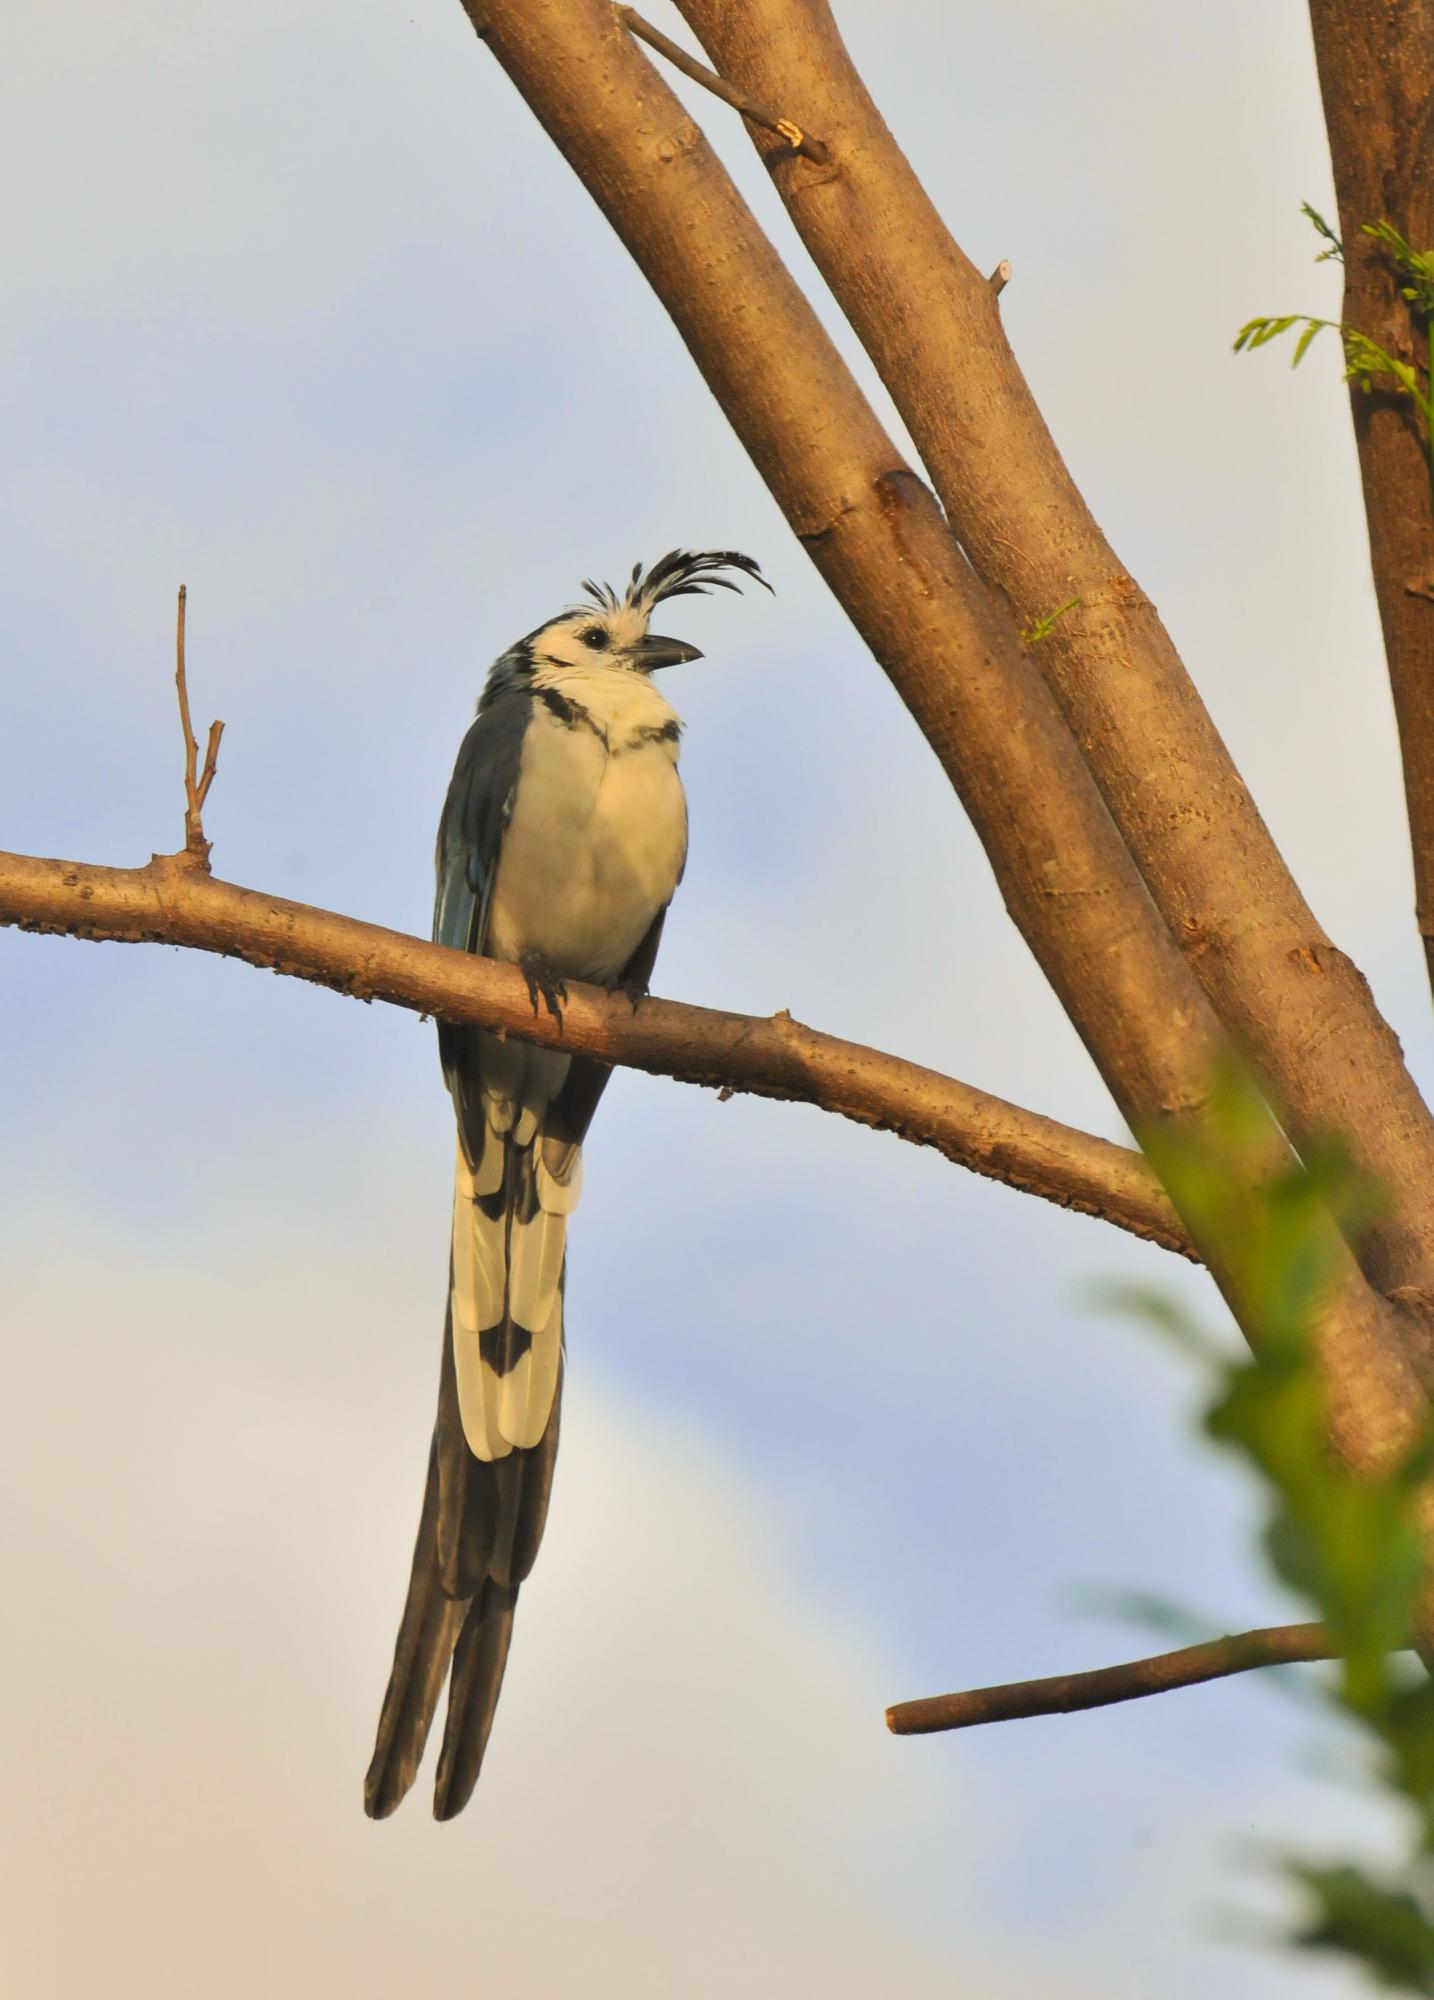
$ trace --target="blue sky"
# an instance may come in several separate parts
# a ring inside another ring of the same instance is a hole
[[[369,1826],[358,1800],[416,1524],[441,1325],[452,1138],[428,1027],[196,955],[0,934],[0,1232],[10,1301],[0,1344],[0,1559],[9,1617],[0,1963],[14,1992],[250,1995],[484,1976],[517,1997],[812,1990],[943,1995],[1337,2000],[1350,1986],[1227,1939],[1229,1909],[1276,1909],[1250,1854],[1290,1839],[1378,1838],[1355,1792],[1309,1768],[1325,1739],[1279,1690],[1242,1682],[1078,1719],[898,1744],[880,1721],[890,1699],[1137,1653],[1149,1635],[1075,1613],[1080,1586],[1155,1587],[1233,1626],[1285,1610],[1250,1558],[1246,1489],[1191,1436],[1192,1383],[1151,1337],[1091,1309],[1094,1284],[1129,1275],[1205,1299],[1203,1280],[1155,1252],[820,1114],[623,1076],[604,1102],[571,1246],[569,1396],[549,1543],[523,1602],[508,1685],[479,1795],[453,1827],[427,1819],[427,1773],[396,1821]],[[750,549],[779,592],[692,604],[677,629],[708,654],[677,681],[694,843],[655,984],[666,995],[811,1020],[1114,1136],[1113,1108],[1011,926],[935,761],[809,569],[651,296],[451,2],[138,0],[128,9],[32,10],[0,81],[1,251],[2,837],[12,849],[131,864],[181,838],[180,758],[170,673],[175,588],[187,581],[195,714],[229,724],[206,822],[221,875],[411,930],[426,927],[436,808],[488,660],[575,591],[676,543]],[[942,6],[853,4],[837,12],[896,130],[973,257],[1015,265],[1002,310],[1056,434],[1127,564],[1160,606],[1321,919],[1365,969],[1421,1076],[1432,1048],[1352,451],[1331,349],[1291,378],[1277,353],[1235,362],[1229,340],[1254,311],[1336,306],[1297,207],[1333,201],[1300,7]],[[811,274],[734,119],[700,98],[692,106],[798,270]]]

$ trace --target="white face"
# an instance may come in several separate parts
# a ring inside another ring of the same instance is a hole
[[[533,642],[534,659],[540,667],[585,672],[605,668],[646,673],[650,668],[632,651],[646,635],[648,622],[646,613],[624,606],[615,610],[581,609],[546,628]]]

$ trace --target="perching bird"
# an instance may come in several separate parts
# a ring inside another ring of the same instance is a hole
[[[371,1817],[392,1813],[413,1781],[446,1674],[450,1679],[447,1719],[435,1786],[435,1816],[445,1820],[463,1808],[477,1780],[505,1668],[518,1589],[532,1567],[544,1527],[557,1448],[564,1351],[565,1233],[581,1182],[580,1145],[610,1070],[595,1059],[522,1044],[479,1029],[439,1025],[440,1056],[459,1131],[449,1286],[437,1415],[410,1584],[364,1796]],[[765,585],[755,562],[739,553],[670,551],[645,574],[638,565],[624,594],[586,582],[592,605],[566,610],[515,644],[495,662],[457,760],[438,830],[434,941],[519,964],[532,996],[559,1017],[567,977],[645,992],[669,902],[683,873],[687,842],[686,801],[677,771],[680,719],[651,679],[655,670],[702,657],[695,647],[648,632],[650,613],[666,599],[739,585],[721,572],[732,568]]]

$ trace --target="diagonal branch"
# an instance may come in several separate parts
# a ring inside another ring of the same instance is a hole
[[[903,462],[811,308],[692,121],[601,0],[462,0],[474,26],[634,256],[797,535],[914,716],[959,794],[991,862],[1003,899],[1133,1128],[1203,1134],[1207,1083],[1222,1040],[1216,1019],[1153,901],[1034,660],[961,553],[930,493]],[[1402,1456],[1424,1419],[1425,1399],[1400,1316],[1371,1286],[1329,1223],[1326,1243],[1333,1280],[1319,1335],[1334,1442],[1351,1467],[1373,1471]],[[1257,1338],[1262,1316],[1241,1277],[1236,1250],[1205,1224],[1191,1234],[1242,1328]],[[1270,1120],[1246,1157],[1228,1162],[1235,1183],[1254,1187],[1289,1158]],[[825,169],[795,160],[790,169],[837,185],[852,172],[839,133],[815,118],[833,157]],[[883,307],[905,320],[920,313],[913,296],[887,286]],[[814,106],[829,101],[805,62],[802,83]],[[1307,1055],[1298,1009],[1290,1021],[1296,1055]],[[1035,608],[1039,616],[1071,600],[1068,586]],[[985,439],[982,412],[966,413],[972,439]],[[979,279],[987,314],[999,315],[993,291]],[[1426,1205],[1434,1209],[1434,1127]],[[1424,1632],[1434,1652],[1434,1594]],[[1313,954],[1301,977],[1326,976]],[[1358,1036],[1340,1046],[1351,1067]]]
[[[630,6],[618,5],[615,10],[623,25],[635,36],[663,55],[681,72],[760,127],[781,137],[794,149],[818,165],[826,164],[827,150],[822,142],[805,133],[791,118],[782,116],[696,62],[682,47],[649,23]]]
[[[1418,329],[1386,255],[1364,232],[1364,225],[1387,219],[1417,251],[1434,244],[1434,0],[1409,0],[1395,9],[1378,0],[1311,0],[1310,12],[1344,242],[1345,290],[1342,317],[1428,377],[1428,333]],[[1365,393],[1351,383],[1351,404],[1361,473],[1372,567],[1398,727],[1414,868],[1417,920],[1434,984],[1434,512],[1428,446],[1404,401],[1386,392]]]
[[[490,1027],[540,1044],[579,1049],[614,1063],[728,1090],[802,1101],[936,1150],[979,1175],[1089,1214],[1191,1258],[1193,1248],[1143,1159],[1136,1152],[1051,1120],[915,1064],[808,1028],[783,1012],[767,1020],[650,998],[634,1009],[624,995],[570,983],[561,1026],[533,1009],[525,980],[515,967],[461,953],[354,919],[248,890],[187,868],[182,857],[156,857],[147,867],[126,870],[0,853],[0,924],[97,940],[165,943],[212,951],[369,1000],[377,999],[454,1022]]]
[[[914,1735],[949,1731],[996,1722],[1072,1712],[1123,1702],[1273,1665],[1325,1660],[1339,1656],[1332,1635],[1322,1623],[1304,1623],[1252,1630],[1106,1668],[967,1690],[895,1704],[886,1711],[887,1726],[894,1735]]]
[[[879,113],[849,57],[825,0],[679,0],[680,9],[723,74],[759,94],[779,76],[823,135],[833,158],[826,170],[772,151],[761,133],[752,135],[807,247],[902,413],[973,567],[1024,629],[1078,598],[1034,651],[1153,895],[1220,1017],[1270,1087],[1297,1148],[1334,1129],[1345,1138],[1361,1168],[1387,1190],[1391,1207],[1360,1253],[1379,1288],[1414,1287],[1434,1298],[1434,1124],[1358,969],[1326,937],[1292,879],[1154,608],[1111,549],[1062,460],[1008,343],[989,283],[957,246]],[[1378,0],[1359,0],[1371,19],[1389,12]]]
[[[1199,1113],[1220,1036],[1215,1021],[1161,922],[1032,659],[970,571],[928,490],[902,460],[827,334],[684,109],[601,0],[464,0],[479,32],[617,230],[673,319],[705,378],[803,544],[913,714],[959,794],[986,849],[1007,908],[1047,975],[1130,1122],[1177,1120]]]

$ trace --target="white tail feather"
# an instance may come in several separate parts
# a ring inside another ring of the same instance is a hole
[[[554,1298],[549,1318],[516,1368],[496,1383],[500,1432],[515,1447],[531,1448],[541,1442],[551,1412],[561,1360],[562,1342],[562,1297],[560,1289]]]
[[[475,1457],[486,1462],[506,1457],[512,1449],[512,1442],[503,1436],[499,1421],[498,1379],[481,1357],[478,1336],[461,1330],[454,1324],[454,1356],[459,1405],[466,1440]]]
[[[515,1117],[516,1108],[512,1098],[485,1089],[484,1094],[485,1112],[490,1132],[505,1136],[512,1128]]]
[[[455,1321],[476,1336],[480,1330],[500,1322],[503,1308],[503,1223],[490,1221],[475,1203],[476,1177],[469,1172],[460,1146],[455,1177],[453,1232],[453,1297]],[[489,1150],[502,1150],[490,1141]]]
[[[570,1160],[565,1175],[561,1177],[551,1172],[541,1154],[535,1164],[535,1178],[537,1195],[542,1208],[550,1214],[569,1215],[576,1208],[582,1189],[582,1167],[581,1152],[572,1146]]]
[[[510,1237],[508,1289],[509,1309],[516,1323],[532,1331],[546,1327],[562,1274],[567,1218],[538,1209],[527,1223],[514,1222]]]
[[[520,1050],[509,1049],[498,1063],[498,1088],[490,1088],[485,1058],[484,1097],[487,1115],[480,1160],[470,1168],[460,1144],[456,1165],[452,1241],[452,1334],[460,1416],[468,1445],[478,1459],[490,1461],[541,1443],[551,1412],[561,1363],[566,1219],[578,1202],[582,1178],[580,1149],[574,1144],[543,1145],[540,1118],[566,1077],[570,1059],[555,1052],[527,1050],[542,1061],[526,1068]],[[509,1215],[487,1216],[476,1197],[494,1195],[503,1184],[507,1154],[526,1144],[534,1149],[533,1168],[538,1207],[525,1223]],[[504,1375],[482,1357],[482,1334],[503,1324],[505,1314],[531,1335],[530,1347]]]
[[[520,1108],[514,1121],[513,1134],[516,1144],[526,1147],[532,1143],[537,1134],[541,1120],[549,1105],[563,1088],[572,1059],[563,1052],[529,1047],[518,1086]]]
[[[474,1166],[472,1177],[472,1195],[477,1196],[493,1196],[502,1185],[505,1167],[505,1148],[501,1135],[497,1134],[484,1122],[484,1141],[481,1158]],[[460,1146],[460,1163],[462,1159],[462,1151]]]

